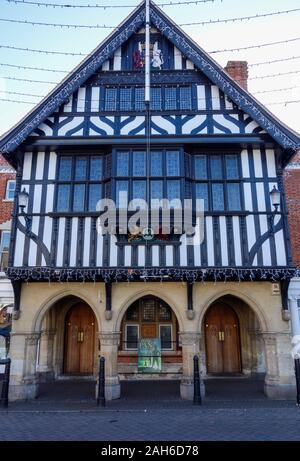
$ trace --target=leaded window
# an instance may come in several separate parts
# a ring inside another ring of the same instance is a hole
[[[175,87],[166,87],[165,90],[165,110],[176,110],[177,108],[177,88]]]
[[[190,110],[192,107],[191,88],[191,87],[186,86],[188,87],[180,87],[179,108],[183,110]]]
[[[123,339],[120,345],[120,350],[137,350],[139,340],[143,338],[160,338],[162,350],[173,351],[180,349],[177,336],[178,332],[178,325],[176,318],[169,305],[162,300],[158,298],[150,296],[146,296],[134,302],[128,309],[122,322],[121,330]]]
[[[105,110],[108,111],[113,111],[117,110],[117,88],[106,88],[105,97]]]
[[[202,199],[204,202],[204,211],[214,211],[218,212],[225,211],[241,211],[243,208],[241,183],[239,182],[240,176],[239,156],[236,154],[213,154],[199,154],[193,155],[194,185],[194,194],[195,199]]]
[[[148,152],[148,157],[146,151],[132,149],[127,151],[116,151],[115,156],[116,161],[115,172],[115,190],[117,207],[121,207],[119,194],[122,190],[127,195],[122,197],[123,202],[122,207],[126,205],[127,201],[134,199],[153,200],[161,200],[165,198],[171,200],[178,199],[182,200],[183,181],[184,173],[181,167],[181,160],[183,153],[180,149],[174,150],[165,149]]]
[[[192,87],[188,85],[184,86],[176,86],[157,86],[151,87],[151,111],[165,111],[184,110],[182,111],[196,109],[196,99],[193,99],[192,94]],[[141,111],[145,110],[145,87],[121,87],[106,87],[105,90],[104,104],[103,109],[106,111],[114,111],[118,110],[125,111]]]
[[[77,156],[65,155],[60,156],[58,166],[56,197],[56,211],[61,213],[66,212],[72,212],[76,213],[87,212],[97,212],[97,203],[103,198],[104,184],[105,180],[104,173],[104,161],[107,156],[101,155],[81,155]]]
[[[120,88],[120,110],[124,111],[128,111],[132,110],[132,88]]]

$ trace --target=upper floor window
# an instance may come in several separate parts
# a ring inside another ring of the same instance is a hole
[[[169,200],[178,199],[182,200],[183,194],[183,182],[182,154],[181,150],[162,149],[150,152],[148,160],[145,150],[131,150],[117,151],[115,155],[116,160],[115,173],[116,178],[115,183],[115,193],[117,206],[127,207],[127,202],[136,199],[141,199],[145,200],[153,206],[152,200],[161,200],[165,198]]]
[[[16,185],[16,181],[14,180],[8,180],[6,186],[6,192],[5,199],[8,200],[13,200],[14,198],[15,189]]]
[[[91,155],[79,156],[61,156],[59,160],[58,169],[58,178],[56,198],[56,212],[82,212],[84,211],[95,212],[97,203],[104,196],[103,192],[105,176],[104,167],[105,169],[105,161],[107,156],[103,155]]]
[[[195,198],[204,200],[204,207],[205,211],[242,211],[242,192],[240,180],[240,174],[239,157],[235,154],[214,155],[197,154],[193,156],[194,186],[194,190]]]
[[[10,231],[2,231],[1,235],[0,250],[0,257],[1,271],[3,271],[7,268],[8,264],[9,247],[10,239]]]
[[[151,110],[155,111],[184,110],[188,110],[195,109],[192,96],[192,86],[175,86],[165,87],[157,86],[155,87],[151,87]],[[104,111],[114,111],[118,110],[125,111],[140,111],[145,110],[145,91],[144,87],[107,87],[105,90],[105,94]]]

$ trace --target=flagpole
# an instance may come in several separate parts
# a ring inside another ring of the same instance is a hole
[[[146,12],[145,19],[146,24],[145,33],[145,98],[146,120],[145,132],[146,138],[146,173],[147,177],[146,184],[146,200],[148,204],[147,223],[147,228],[149,228],[149,223],[151,203],[150,196],[150,177],[149,173],[150,165],[151,133],[151,122],[150,107],[151,93],[150,86],[151,88],[150,73],[150,0],[146,0],[145,3]],[[146,265],[146,259],[147,259],[145,254],[145,267]],[[147,240],[146,242],[146,248],[147,246]],[[147,248],[146,253],[147,255]]]
[[[150,103],[150,0],[146,0],[146,26],[145,47],[145,100],[146,108]]]

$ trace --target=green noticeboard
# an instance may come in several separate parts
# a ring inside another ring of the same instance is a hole
[[[160,339],[144,338],[139,341],[138,356],[138,373],[161,373],[161,343]]]

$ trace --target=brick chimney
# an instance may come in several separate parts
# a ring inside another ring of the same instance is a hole
[[[248,65],[247,61],[229,61],[224,69],[229,75],[231,77],[243,88],[246,90],[248,89]]]
[[[289,214],[288,218],[289,222],[290,233],[292,249],[293,261],[299,269],[300,267],[300,149],[294,156],[286,167],[284,173],[285,192],[287,205]]]

